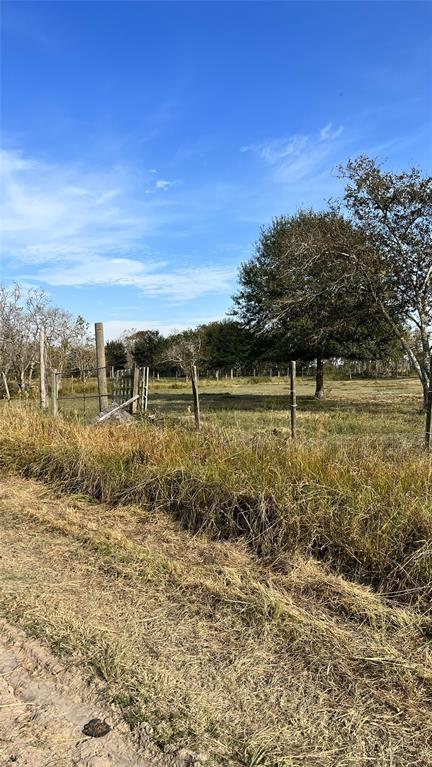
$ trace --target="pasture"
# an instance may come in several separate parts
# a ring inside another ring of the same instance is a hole
[[[314,378],[297,376],[297,426],[300,439],[349,439],[373,437],[377,439],[392,439],[413,442],[422,440],[424,418],[420,411],[421,390],[417,378],[344,380],[329,377],[326,383],[326,397],[322,401],[314,398]],[[289,435],[289,381],[283,376],[270,378],[200,379],[199,385],[202,417],[204,426],[217,426],[244,431],[265,431],[278,430]],[[191,384],[183,379],[164,378],[150,380],[149,403],[149,415],[170,422],[184,425],[193,424]],[[98,407],[96,379],[87,380],[85,388],[75,382],[73,393],[70,388],[70,379],[64,379],[60,396],[75,394],[76,399],[59,400],[59,410],[66,415],[80,418],[95,415]],[[82,397],[84,390],[87,395],[85,401]]]
[[[56,654],[104,681],[106,700],[117,705],[139,739],[144,732],[161,751],[183,747],[196,755],[196,761],[226,767],[292,767],[296,765],[340,767],[431,765],[432,729],[430,725],[432,554],[431,458],[422,447],[424,419],[419,412],[420,392],[416,380],[328,380],[326,400],[314,400],[312,379],[298,379],[298,440],[294,446],[289,437],[289,395],[287,379],[200,381],[203,429],[194,431],[190,383],[168,380],[151,382],[148,416],[129,424],[92,426],[70,408],[55,418],[39,412],[34,402],[12,402],[0,408],[0,466],[3,476],[0,504],[2,550],[0,612],[7,619],[48,644]]]

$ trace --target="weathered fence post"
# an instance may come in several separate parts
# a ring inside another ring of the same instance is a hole
[[[197,370],[196,365],[192,365],[191,372],[191,376],[193,397],[193,401],[195,421],[196,430],[200,430],[200,424],[201,426],[200,417],[200,405],[199,400],[198,381]]]
[[[57,379],[57,370],[53,369],[51,372],[51,395],[50,399],[51,411],[51,415],[55,417],[58,413],[58,402]]]
[[[139,381],[139,371],[138,366],[134,365],[132,373],[132,397],[137,397],[132,402],[130,411],[132,415],[136,414],[138,405]]]
[[[145,382],[144,380],[145,386],[144,407],[144,411],[147,412],[148,406],[148,402],[149,382],[149,374],[150,370],[148,366],[145,369]]]
[[[426,405],[426,411],[425,434],[425,447],[428,451],[430,449],[431,439],[432,415],[432,380],[429,385],[429,389],[428,394]]]
[[[10,400],[10,393],[7,380],[6,374],[3,370],[2,372],[2,378],[5,391],[6,400],[9,402]]]
[[[42,411],[47,409],[46,382],[45,355],[45,330],[41,326],[39,334],[39,353],[40,375],[40,407]]]
[[[291,436],[293,441],[297,440],[296,439],[296,410],[297,406],[296,399],[296,362],[291,360],[289,364],[290,376],[290,398],[291,420]]]
[[[108,406],[108,399],[107,380],[105,354],[104,338],[103,323],[97,322],[95,325],[96,359],[97,367],[98,392],[99,396],[99,410],[102,411]]]

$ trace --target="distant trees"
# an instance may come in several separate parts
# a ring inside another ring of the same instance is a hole
[[[114,370],[119,370],[125,368],[127,361],[127,355],[125,347],[121,340],[110,340],[105,345],[105,349],[106,363],[108,368],[114,368]]]
[[[364,238],[349,221],[336,211],[317,213],[309,210],[299,212],[292,216],[281,216],[273,220],[269,227],[262,229],[254,255],[240,270],[240,289],[234,299],[237,314],[250,332],[274,338],[276,347],[285,346],[285,359],[317,359],[315,397],[324,397],[323,362],[328,357],[343,356],[345,351],[361,353],[361,347],[378,338],[387,338],[391,335],[364,283],[357,279],[356,270],[344,257],[347,244],[351,252],[356,253],[366,246]]]
[[[254,339],[249,329],[237,321],[230,319],[215,321],[199,327],[202,339],[203,353],[208,368],[215,370],[227,368],[239,369],[251,364],[254,354]]]
[[[150,366],[154,367],[158,364],[165,341],[163,337],[158,330],[145,330],[135,332],[133,339],[132,354],[134,362],[138,367]]]
[[[388,324],[406,352],[422,384],[424,405],[431,385],[432,367],[432,177],[426,177],[416,168],[399,173],[383,171],[371,158],[363,156],[349,162],[339,170],[347,181],[344,202],[357,229],[365,239],[367,246],[359,249],[346,248],[347,269],[351,270],[354,264],[360,282],[366,285],[377,309]],[[416,333],[408,332],[414,328]]]

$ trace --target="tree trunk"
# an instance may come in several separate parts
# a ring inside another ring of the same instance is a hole
[[[324,362],[321,356],[318,355],[316,365],[316,385],[315,396],[317,399],[321,399],[325,397],[324,382]]]

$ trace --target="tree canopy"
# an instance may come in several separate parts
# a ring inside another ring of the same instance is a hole
[[[357,270],[345,257],[347,246],[354,254],[366,247],[364,235],[354,227],[350,221],[334,210],[319,212],[305,210],[291,216],[281,216],[273,220],[270,226],[262,229],[253,257],[240,268],[240,289],[234,299],[237,315],[250,331],[275,337],[278,346],[285,344],[286,358],[318,359],[317,396],[322,396],[322,360],[327,357],[342,356],[349,350],[349,356],[362,356],[362,347],[379,339],[386,342],[391,336],[387,322],[383,320],[370,294],[365,280],[359,280]]]

